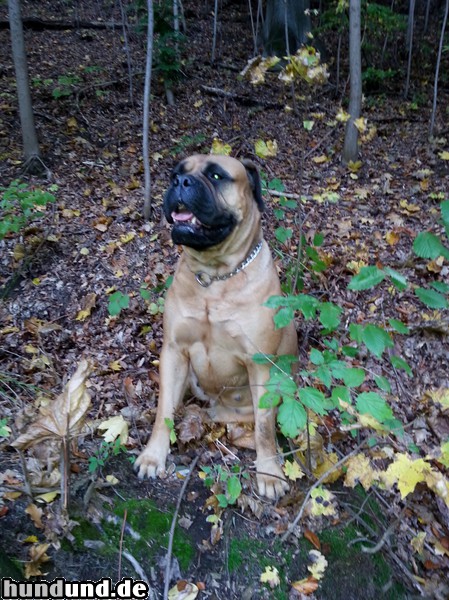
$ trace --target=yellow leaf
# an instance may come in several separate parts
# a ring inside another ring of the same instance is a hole
[[[80,254],[84,256],[88,255],[90,251],[89,250],[88,248],[84,247],[80,249]]]
[[[61,440],[70,438],[79,433],[84,421],[85,416],[91,404],[90,396],[86,388],[86,382],[91,370],[91,366],[86,360],[82,360],[74,374],[66,384],[62,393],[53,401],[46,406],[41,407],[41,416],[29,426],[26,432],[18,437],[11,445],[23,450],[32,445],[48,439],[56,439]]]
[[[415,537],[411,539],[410,543],[415,552],[419,554],[420,555],[422,555],[424,551],[424,544],[426,536],[426,532],[422,532],[418,533]]]
[[[312,565],[309,565],[307,568],[313,577],[317,580],[322,578],[327,567],[328,563],[324,556],[317,550],[311,550],[309,553],[309,558],[312,562]]]
[[[350,118],[350,114],[345,111],[340,106],[340,108],[335,118],[336,118],[336,120],[342,123],[346,123]]]
[[[432,399],[435,404],[440,404],[444,411],[449,410],[449,388],[443,387],[437,389],[429,390],[425,394]]]
[[[110,363],[109,364],[109,369],[111,369],[113,371],[119,371],[123,368],[118,360]]]
[[[112,475],[107,475],[106,477],[106,481],[112,485],[117,485],[115,484],[119,483],[119,479]]]
[[[364,117],[360,117],[360,118],[354,120],[354,125],[360,133],[361,133],[365,132],[367,124],[367,122],[365,118]]]
[[[405,498],[409,493],[413,492],[417,484],[425,480],[425,476],[431,469],[429,464],[423,459],[418,459],[414,460],[405,454],[399,453],[395,455],[394,463],[390,464],[386,471],[380,474],[380,478],[386,485],[390,489],[396,482],[402,498]]]
[[[397,232],[393,231],[390,231],[385,234],[385,238],[387,242],[390,246],[394,246],[395,245],[399,242],[400,238],[400,236]]]
[[[32,546],[29,551],[30,557],[30,561],[25,563],[25,578],[27,579],[31,577],[43,575],[41,568],[42,564],[48,562],[51,558],[45,553],[51,544],[47,543],[45,544],[37,544]]]
[[[212,141],[211,153],[217,155],[222,155],[229,156],[232,150],[231,146],[228,144],[226,144],[217,138],[214,138],[213,143]]]
[[[327,472],[329,471],[329,473],[322,483],[332,483],[338,480],[342,474],[342,470],[333,468],[338,461],[338,457],[336,453],[332,453],[328,454],[324,452],[320,452],[320,461],[313,470],[313,474],[318,478],[319,478]]]
[[[421,209],[418,205],[409,203],[404,199],[399,202],[399,203],[402,209],[403,208],[405,212],[410,213],[412,214],[420,211]]]
[[[314,593],[318,589],[319,585],[317,580],[312,577],[308,577],[298,581],[294,582],[291,584],[294,589],[301,594],[306,595],[310,595]]]
[[[96,302],[96,293],[89,293],[83,300],[84,308],[77,313],[76,320],[79,321],[83,321],[90,316],[92,310],[95,306]]]
[[[325,155],[319,155],[321,156],[314,157],[312,160],[313,162],[317,164],[321,164],[325,163],[329,160],[327,156]]]
[[[363,163],[359,160],[360,161],[349,161],[348,164],[348,169],[353,173],[355,173],[361,169]]]
[[[16,244],[13,250],[13,254],[14,260],[18,261],[25,257],[26,255],[25,246],[22,244]]]
[[[311,498],[308,504],[309,512],[314,516],[318,516],[325,515],[329,516],[337,514],[333,503],[334,496],[331,492],[322,487],[316,487],[311,493]]]
[[[74,129],[78,127],[78,125],[77,121],[75,117],[70,117],[67,121],[67,125],[69,128]]]
[[[130,231],[130,232],[126,234],[122,234],[120,237],[120,242],[123,244],[129,243],[131,241],[135,238],[136,234],[136,232],[134,231]]]
[[[447,151],[443,151],[439,153],[439,157],[443,160],[449,160],[449,152]]]
[[[41,502],[50,503],[54,501],[55,499],[59,494],[59,492],[55,491],[53,492],[49,492],[36,496],[36,500]]]
[[[272,589],[278,586],[280,583],[279,573],[276,567],[266,566],[264,573],[261,574],[260,579],[261,583],[268,583]]]
[[[128,424],[120,414],[107,420],[101,423],[97,428],[104,431],[103,436],[106,442],[114,442],[118,438],[120,438],[120,443],[125,444],[128,438]]]
[[[31,536],[27,536],[23,541],[23,543],[37,543],[38,541],[38,540],[37,536],[33,535],[29,535]]]
[[[41,281],[41,279],[37,277],[35,278],[33,278],[32,281],[33,285],[37,285],[36,286],[40,285]]]
[[[199,99],[201,100],[197,100],[194,104],[195,109],[196,108],[200,108],[203,104],[203,100]]]
[[[378,480],[378,476],[371,466],[369,459],[364,454],[357,454],[346,461],[346,476],[343,485],[354,488],[359,481],[366,491],[371,487],[373,482]]]
[[[263,159],[276,156],[278,151],[278,145],[276,140],[269,140],[266,142],[260,139],[255,142],[255,149],[256,155]]]
[[[284,472],[288,479],[295,481],[303,477],[304,475],[299,465],[296,461],[291,461],[287,460],[283,467]]]

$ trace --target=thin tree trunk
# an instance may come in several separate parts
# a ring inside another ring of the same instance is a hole
[[[218,13],[218,0],[215,0],[214,11],[214,16],[213,35],[213,39],[211,57],[211,63],[213,64],[215,61],[216,46],[217,40],[217,35]]]
[[[449,0],[446,0],[445,9],[441,31],[435,74],[434,83],[433,106],[432,110],[430,126],[430,135],[432,138],[435,124],[437,102],[438,92],[438,83],[441,60],[444,42],[445,29],[446,29],[449,11]]]
[[[358,156],[358,130],[353,122],[360,117],[361,111],[362,88],[361,71],[361,0],[350,0],[350,37],[349,42],[350,64],[350,93],[349,110],[350,118],[347,123],[342,157],[345,164],[351,161],[356,161]]]
[[[23,154],[28,168],[34,169],[34,163],[37,162],[41,165],[39,145],[35,125],[31,97],[26,53],[21,14],[20,0],[8,0],[9,19],[13,58],[16,78],[17,91],[23,144]]]
[[[152,211],[151,200],[151,176],[149,156],[149,129],[150,107],[151,81],[152,67],[153,45],[154,17],[154,9],[152,0],[147,0],[148,15],[147,36],[147,47],[146,64],[144,94],[143,121],[143,156],[145,180],[144,199],[144,217],[147,221],[151,216]]]
[[[409,93],[411,71],[412,53],[413,48],[414,28],[414,20],[415,4],[415,0],[410,0],[409,14],[408,21],[407,35],[406,42],[408,50],[408,60],[406,80],[404,92],[404,97],[407,98]]]
[[[128,39],[128,25],[126,15],[123,4],[122,0],[119,0],[119,5],[121,14],[123,38],[124,42],[126,55],[127,59],[128,77],[129,81],[129,94],[130,102],[133,106],[134,103],[133,82],[132,64],[131,55]]]

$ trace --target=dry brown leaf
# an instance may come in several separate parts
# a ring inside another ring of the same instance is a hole
[[[25,510],[25,513],[29,514],[34,523],[34,524],[38,529],[42,529],[43,525],[41,519],[43,512],[43,510],[32,503],[33,504],[29,504]]]
[[[198,406],[192,405],[187,408],[184,416],[178,427],[178,440],[183,443],[187,443],[192,440],[196,440],[201,439],[204,433],[203,418],[203,414],[201,410]]]
[[[26,432],[18,437],[11,445],[23,450],[46,439],[62,439],[76,435],[80,430],[91,402],[90,396],[86,388],[86,381],[91,371],[91,367],[87,360],[82,360],[74,374],[65,386],[63,391],[55,400],[45,407],[41,407],[41,415],[35,422],[31,424]]]
[[[318,582],[314,577],[309,577],[292,583],[292,587],[298,592],[305,595],[310,595],[314,593],[318,588]]]
[[[31,547],[29,551],[30,556],[30,560],[25,565],[25,578],[27,579],[31,577],[43,575],[41,568],[42,565],[50,560],[50,557],[45,553],[51,544],[47,543],[45,544],[38,544]]]
[[[231,423],[227,425],[227,437],[230,443],[236,447],[248,449],[255,450],[254,423],[241,424],[235,423]]]

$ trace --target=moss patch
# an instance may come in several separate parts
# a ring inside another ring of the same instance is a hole
[[[129,552],[139,563],[156,565],[156,559],[164,555],[168,547],[169,533],[173,517],[173,510],[169,507],[166,512],[162,512],[153,501],[146,499],[132,499],[116,503],[112,517],[102,520],[101,527],[97,528],[84,518],[77,518],[78,526],[73,529],[74,545],[77,550],[85,550],[85,540],[101,542],[97,551],[105,556],[113,556],[117,554],[120,546],[121,531],[124,515],[126,509],[126,525],[123,538],[123,549]],[[193,542],[185,531],[176,526],[173,542],[173,556],[177,558],[182,570],[188,569],[195,555],[195,548]]]

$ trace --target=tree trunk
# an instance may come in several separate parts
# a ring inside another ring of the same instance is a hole
[[[449,9],[449,0],[446,0],[445,9],[441,31],[440,39],[435,72],[434,85],[433,104],[430,125],[430,131],[429,133],[431,137],[433,136],[436,114],[437,103],[438,93],[438,82],[441,62],[441,58],[443,50],[444,42],[444,37],[447,24]]]
[[[151,176],[149,156],[149,129],[150,107],[151,84],[153,45],[154,17],[154,9],[152,0],[147,0],[148,15],[147,36],[147,45],[146,64],[144,94],[143,121],[143,157],[145,178],[144,201],[144,217],[147,221],[151,216],[152,209],[151,202]]]
[[[311,26],[310,15],[307,13],[310,6],[310,0],[267,0],[266,11],[263,32],[263,39],[264,55],[269,56],[275,55],[281,57],[287,55],[287,47],[293,55],[301,45],[307,42]],[[287,28],[287,37],[285,32]]]
[[[411,71],[412,53],[413,48],[414,26],[415,0],[408,0],[410,1],[406,42],[408,53],[408,59],[406,80],[404,92],[404,97],[407,98],[408,97],[410,82]]]
[[[360,117],[361,111],[362,90],[361,67],[361,0],[350,0],[350,21],[349,25],[350,29],[349,49],[350,57],[350,93],[349,110],[350,118],[347,123],[342,158],[345,164],[351,161],[356,161],[358,156],[358,131],[353,122]]]
[[[37,160],[40,164],[40,154],[38,140],[34,120],[29,81],[27,61],[21,15],[20,0],[8,0],[9,19],[13,59],[15,71],[19,109],[23,143],[23,150],[24,158],[29,168],[34,168],[33,164]]]

